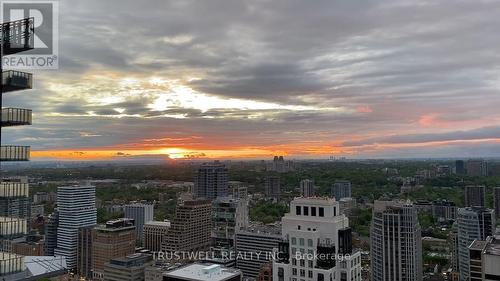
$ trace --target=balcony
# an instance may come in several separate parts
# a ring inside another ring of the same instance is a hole
[[[3,108],[2,110],[1,123],[1,127],[17,126],[24,125],[31,125],[32,123],[32,110],[27,109],[13,108]]]
[[[1,146],[0,149],[0,161],[29,161],[30,151],[30,147],[28,146]]]
[[[34,18],[27,18],[25,19],[3,23],[0,27],[0,33],[3,37],[3,55],[9,55],[14,54],[33,49],[34,47]]]
[[[3,92],[9,92],[13,91],[31,89],[33,81],[32,78],[32,74],[19,71],[10,70],[2,72],[2,78]]]

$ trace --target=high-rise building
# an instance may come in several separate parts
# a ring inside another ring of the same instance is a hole
[[[470,264],[469,262],[470,281],[489,281],[500,280],[500,236],[490,236],[485,241],[479,240],[475,240],[469,247]]]
[[[495,223],[495,218],[493,210],[480,207],[468,207],[464,208],[459,208],[457,214],[457,229],[458,247],[457,251],[459,264],[458,265],[458,269],[460,273],[460,280],[463,281],[469,280],[470,275],[469,268],[470,259],[468,246],[475,240],[484,240],[493,234]]]
[[[357,281],[361,280],[361,255],[359,251],[352,249],[352,237],[348,219],[345,215],[340,214],[338,202],[330,198],[296,198],[290,204],[290,211],[282,219],[282,235],[283,241],[279,243],[279,258],[273,261],[273,280],[279,281],[292,280],[305,280],[309,281],[324,280],[348,280]]]
[[[195,263],[193,264],[189,264],[183,267],[178,268],[168,272],[164,273],[164,281],[230,281],[239,281],[242,279],[241,272],[238,270],[224,267],[218,264],[202,263]]]
[[[313,180],[305,179],[300,181],[300,192],[302,197],[311,197],[315,196],[315,191],[314,182]]]
[[[75,270],[77,265],[78,230],[81,227],[91,226],[96,224],[97,216],[97,210],[95,206],[96,195],[95,194],[95,187],[90,185],[83,185],[79,186],[70,186],[58,187],[57,192],[57,202],[59,217],[59,222],[57,230],[57,246],[53,253],[57,256],[62,256],[66,258],[67,265],[68,269]]]
[[[465,187],[465,206],[468,207],[484,207],[485,205],[485,186],[481,185],[482,186],[474,186],[470,185]]]
[[[456,160],[455,163],[455,173],[459,175],[464,175],[466,174],[465,163],[463,160]]]
[[[236,199],[229,197],[219,197],[212,202],[212,212],[213,232],[212,230],[213,246],[217,249],[224,250],[234,250],[235,233],[240,229],[247,227],[249,222],[248,208],[246,200]]]
[[[278,249],[279,244],[282,240],[281,233],[281,226],[257,225],[252,225],[244,229],[236,232],[236,253],[245,253],[253,258],[250,258],[243,256],[238,257],[236,261],[236,268],[241,270],[244,278],[256,278],[260,271],[262,266],[270,262],[273,257],[271,253]]]
[[[224,197],[228,195],[228,170],[225,165],[217,161],[213,163],[205,163],[201,165],[198,169],[197,173],[194,180],[195,184],[194,189],[194,193],[195,197],[202,199],[212,200],[218,197]]]
[[[133,254],[131,255],[114,258],[112,259],[104,265],[104,270],[103,281],[145,281],[145,268],[153,263],[151,255],[143,254]]]
[[[267,198],[271,198],[277,201],[281,200],[280,199],[281,190],[280,177],[278,176],[267,176],[265,180],[265,194]]]
[[[161,251],[161,247],[163,238],[167,233],[170,226],[170,222],[154,221],[150,221],[144,225],[144,247],[150,251],[157,252]]]
[[[54,251],[57,246],[57,229],[59,225],[59,213],[57,209],[58,208],[56,208],[53,213],[49,215],[46,222],[44,226],[45,238],[44,253],[48,256],[54,256]]]
[[[135,223],[136,238],[143,243],[144,239],[143,231],[144,225],[148,222],[153,221],[154,217],[154,204],[149,204],[136,203],[130,204],[125,206],[124,217],[127,218],[133,219]]]
[[[331,190],[331,194],[337,201],[343,198],[351,198],[352,196],[352,191],[351,182],[349,181],[341,180],[337,180],[333,185]]]
[[[212,224],[211,218],[212,208],[212,203],[208,200],[195,200],[191,201],[185,201],[178,203],[174,217],[171,221],[171,225],[163,240],[162,249],[165,252],[186,251],[201,251],[206,250],[210,247]]]
[[[104,225],[95,227],[93,232],[92,247],[92,262],[93,278],[102,278],[104,271],[104,264],[114,258],[126,256],[134,253],[135,249],[136,235],[134,223],[133,219],[123,218],[125,219],[120,219],[109,221]]]
[[[370,232],[371,252],[371,275],[373,281],[384,281],[388,280],[401,281],[418,281],[422,280],[422,252],[421,229],[418,220],[417,212],[414,206],[410,202],[400,201],[375,201]]]
[[[437,200],[433,202],[432,207],[432,214],[434,218],[435,218],[439,221],[448,221],[455,220],[456,218],[457,207],[456,207],[455,203],[447,200]]]
[[[466,169],[467,173],[467,175],[472,176],[487,176],[488,174],[487,163],[485,160],[481,159],[471,159],[467,161]]]
[[[500,218],[500,187],[495,187],[494,190],[494,196],[493,194],[494,200],[494,205],[495,213],[497,218]]]
[[[90,279],[92,278],[92,255],[93,245],[92,247],[93,233],[94,225],[90,226],[82,227],[78,229],[78,233],[77,262],[77,266],[76,268],[78,276]]]

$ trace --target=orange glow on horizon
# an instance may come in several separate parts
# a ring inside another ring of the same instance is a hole
[[[393,148],[402,148],[435,147],[468,143],[500,143],[500,138],[489,138],[487,139],[461,140],[433,141],[417,143],[377,143],[351,147],[342,146],[340,143],[331,144],[313,143],[304,143],[281,145],[265,147],[231,147],[216,149],[193,149],[178,147],[154,148],[146,146],[135,149],[125,149],[113,148],[105,149],[101,148],[87,149],[32,151],[31,155],[33,159],[46,160],[44,159],[59,160],[73,160],[86,161],[95,160],[132,159],[140,157],[163,157],[167,160],[196,159],[260,159],[267,158],[277,155],[282,155],[290,157],[305,156],[313,157],[335,155],[349,155],[354,156],[359,154],[380,151]]]

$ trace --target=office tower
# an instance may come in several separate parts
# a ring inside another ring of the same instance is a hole
[[[494,206],[496,217],[499,218],[500,216],[500,187],[495,187],[494,190],[494,196],[493,194],[494,200]]]
[[[93,238],[92,238],[94,226],[90,226],[82,227],[78,229],[78,237],[77,244],[78,242],[77,251],[77,275],[88,279],[92,279],[92,252],[93,248],[92,243]]]
[[[278,176],[267,176],[265,180],[265,194],[267,198],[271,198],[277,201],[281,200],[280,199],[281,190],[280,177]]]
[[[175,215],[171,223],[171,225],[164,239],[162,246],[163,251],[167,252],[184,251],[200,251],[207,250],[210,245],[210,241],[212,226],[211,216],[212,206],[211,202],[207,200],[182,201],[177,205]]]
[[[449,201],[445,199],[441,200],[437,200],[433,202],[432,209],[432,213],[433,217],[437,219],[439,221],[448,221],[455,220],[456,216],[457,208],[454,202]]]
[[[243,228],[247,227],[249,222],[248,207],[245,200],[235,199],[231,197],[219,197],[212,202],[212,214],[213,230],[212,232],[213,244],[216,249],[221,249],[232,250],[234,247],[235,232]]]
[[[475,240],[469,247],[469,251],[470,261],[469,265],[470,281],[489,281],[500,280],[500,236],[490,236],[485,241],[479,240]]]
[[[465,175],[466,173],[465,162],[462,160],[456,160],[455,163],[455,173],[459,175]]]
[[[54,251],[57,246],[57,229],[59,225],[59,213],[57,208],[56,208],[53,213],[48,216],[47,221],[44,227],[45,231],[45,239],[44,252],[46,256],[54,256]]]
[[[361,280],[361,255],[359,251],[352,249],[351,236],[348,218],[340,214],[338,202],[330,198],[296,198],[290,204],[290,211],[282,219],[282,237],[284,241],[279,244],[280,257],[273,262],[273,280],[279,281],[290,280],[305,280],[309,281],[324,280],[332,280],[333,276],[338,280],[348,280],[357,281]]]
[[[487,237],[492,235],[495,225],[494,210],[478,207],[467,207],[465,208],[459,208],[457,214],[457,220],[458,254],[458,260],[459,262],[458,269],[460,273],[460,280],[464,281],[468,280],[470,276],[469,269],[469,253],[468,246],[475,240],[485,240]]]
[[[331,195],[338,201],[343,198],[351,198],[352,196],[352,192],[351,181],[337,180],[333,185],[331,191]]]
[[[198,198],[203,199],[212,200],[218,197],[223,197],[228,195],[228,170],[225,165],[217,161],[213,163],[205,163],[201,165],[198,169],[197,173],[194,180],[195,184],[194,189],[194,196]]]
[[[340,213],[345,215],[348,217],[350,216],[353,209],[356,208],[357,204],[356,199],[350,197],[346,197],[339,200],[338,201],[339,203]]]
[[[231,196],[234,198],[245,200],[248,200],[248,188],[245,186],[241,186],[237,185],[239,186],[233,186],[231,189]]]
[[[417,212],[414,206],[410,202],[398,201],[375,201],[370,232],[371,252],[371,272],[373,281],[384,281],[388,280],[401,281],[418,281],[422,280],[422,253],[421,230],[418,220]]]
[[[170,222],[150,221],[144,225],[144,247],[149,250],[155,252],[161,251],[161,246],[163,238],[167,233],[170,226]]]
[[[135,228],[136,234],[136,238],[142,243],[144,240],[143,230],[144,224],[148,222],[153,221],[154,217],[154,204],[149,204],[136,203],[130,204],[125,206],[124,217],[127,218],[133,219],[135,223],[136,229]]]
[[[109,221],[104,225],[96,226],[93,231],[92,248],[92,262],[93,278],[102,278],[104,271],[104,264],[114,258],[121,257],[135,253],[136,232],[133,219],[123,218]]]
[[[305,179],[300,181],[300,192],[302,197],[313,197],[315,194],[314,181],[307,179]]]
[[[164,281],[208,281],[206,280],[215,281],[240,281],[242,277],[241,272],[235,269],[227,268],[217,264],[203,263],[194,263],[173,270],[168,272],[164,273]]]
[[[95,205],[95,187],[90,185],[84,185],[82,186],[72,186],[58,187],[57,192],[57,203],[59,215],[59,222],[57,230],[57,246],[53,253],[57,256],[62,256],[66,258],[68,269],[75,270],[77,265],[78,229],[82,227],[91,226],[96,224],[97,216],[97,211]]]
[[[259,225],[252,225],[247,228],[236,232],[236,253],[248,253],[246,254],[253,258],[246,258],[243,256],[239,256],[236,261],[236,268],[241,270],[244,278],[256,278],[260,271],[262,266],[270,262],[273,256],[270,254],[278,249],[279,243],[282,239],[281,234],[281,226]]]
[[[487,163],[485,160],[481,159],[472,159],[467,161],[467,167],[466,165],[467,175],[472,176],[487,176],[488,174]]]
[[[465,206],[468,207],[484,207],[485,205],[485,186],[466,186],[465,189]]]
[[[103,281],[141,281],[145,280],[145,268],[153,263],[151,255],[143,254],[133,254],[127,256],[114,258],[112,259],[104,265],[104,270]]]

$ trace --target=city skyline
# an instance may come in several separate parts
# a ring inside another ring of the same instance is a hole
[[[499,58],[495,51],[500,40],[493,27],[499,23],[500,4],[492,1],[455,2],[437,1],[386,1],[382,2],[320,1],[314,3],[262,1],[249,3],[238,1],[195,2],[149,1],[146,6],[137,1],[60,1],[60,64],[58,70],[34,71],[37,78],[33,93],[6,95],[4,104],[36,109],[36,121],[30,129],[12,131],[4,141],[32,146],[32,160],[102,160],[140,157],[197,158],[267,158],[275,154],[298,158],[318,158],[335,155],[355,158],[500,157],[500,116],[495,105],[500,102],[498,91]]]

